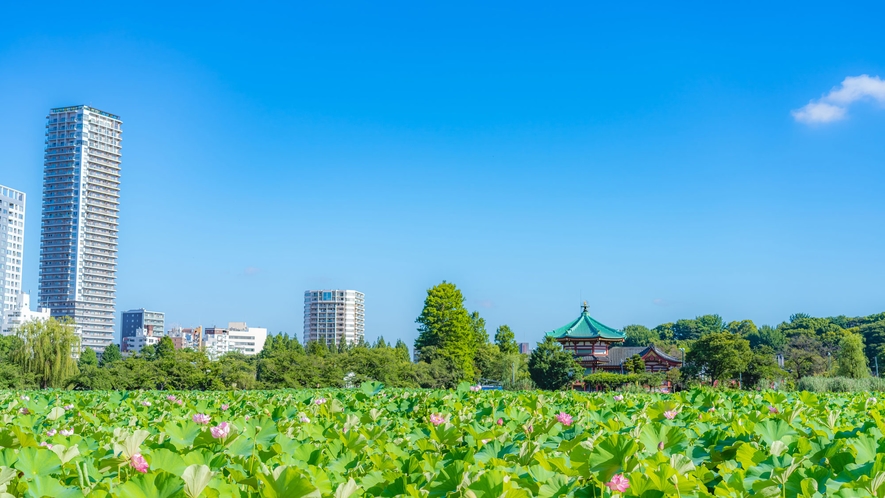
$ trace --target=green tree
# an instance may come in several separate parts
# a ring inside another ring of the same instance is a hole
[[[79,337],[75,334],[73,321],[67,317],[63,317],[60,321],[53,318],[46,320],[36,320],[25,323],[17,329],[16,334],[21,341],[20,346],[14,353],[14,359],[23,373],[33,374],[38,384],[42,388],[52,387],[57,388],[65,386],[68,379],[78,373],[76,361],[72,358],[72,353],[79,350],[80,344]]]
[[[744,371],[750,356],[749,341],[743,338],[727,332],[711,332],[702,335],[695,341],[691,349],[686,356],[686,364],[683,369],[683,373],[695,377],[701,378],[705,377],[712,381],[719,381],[732,378],[740,372]]]
[[[373,347],[377,349],[386,348],[388,347],[388,345],[385,341],[383,337],[384,336],[379,336],[375,343]]]
[[[739,321],[732,321],[724,328],[731,333],[743,336],[746,338],[751,335],[758,333],[758,328],[752,320],[743,320]]]
[[[657,326],[653,330],[658,337],[662,340],[667,341],[671,341],[676,340],[675,329],[674,331],[675,323],[666,323]]]
[[[820,352],[822,348],[820,341],[814,336],[800,334],[791,337],[785,351],[785,365],[787,368],[797,380],[803,377],[820,373],[826,370],[827,365]]]
[[[627,325],[623,330],[626,336],[624,346],[631,347],[642,347],[650,345],[660,341],[662,339],[657,332],[653,331],[642,325]]]
[[[470,327],[477,347],[481,345],[489,343],[489,336],[486,327],[486,322],[484,318],[482,318],[478,312],[475,311],[470,314]]]
[[[411,362],[411,356],[408,347],[406,343],[400,339],[398,339],[394,348],[401,359],[407,362]]]
[[[473,362],[477,341],[474,329],[471,325],[471,318],[464,306],[464,298],[460,290],[455,285],[444,281],[440,284],[428,290],[421,315],[417,319],[419,335],[415,343],[415,352],[419,361],[430,363],[437,358],[447,358],[457,369],[457,377],[464,380],[474,379]]]
[[[104,367],[108,366],[114,363],[114,362],[122,360],[122,355],[118,345],[112,343],[106,347],[104,351],[101,356],[100,365]]]
[[[532,380],[540,389],[549,390],[560,390],[570,388],[574,382],[581,380],[581,368],[574,358],[572,354],[564,350],[560,344],[551,337],[546,336],[544,341],[540,342],[530,356],[528,363],[528,369]]]
[[[518,346],[515,340],[515,335],[507,324],[505,324],[498,327],[495,334],[495,343],[502,354],[507,355],[518,353]]]
[[[853,378],[857,379],[869,377],[870,375],[866,357],[864,351],[863,337],[859,334],[853,333],[848,333],[843,336],[840,343],[840,348],[837,354],[836,361],[836,374],[839,376]]]
[[[158,343],[155,348],[155,355],[157,359],[172,358],[175,354],[175,348],[174,343],[171,338],[167,336],[163,336]]]
[[[634,354],[633,356],[627,359],[624,363],[624,367],[625,373],[636,373],[636,374],[645,372],[645,364],[640,355]]]
[[[485,379],[492,379],[497,366],[500,361],[501,355],[500,351],[497,346],[489,343],[485,343],[477,346],[474,357],[474,366],[475,376],[474,380]]]
[[[98,366],[98,359],[96,354],[94,350],[90,347],[86,347],[81,353],[80,357],[78,361],[78,367],[82,369],[89,366],[96,367]]]
[[[757,347],[753,347],[753,352],[742,375],[744,387],[752,388],[757,386],[763,381],[775,381],[780,380],[786,377],[787,373],[778,366],[776,357],[776,353],[774,349],[767,345],[761,345]]]
[[[885,319],[865,324],[859,326],[858,331],[864,338],[865,348],[865,353],[868,359],[870,366],[874,368],[877,364],[877,358],[880,360],[885,360]],[[885,362],[882,367],[885,371]]]
[[[787,344],[787,338],[782,330],[766,325],[764,325],[754,333],[750,333],[746,338],[750,341],[751,348],[755,349],[759,347],[766,346],[771,348],[776,352],[783,352]]]

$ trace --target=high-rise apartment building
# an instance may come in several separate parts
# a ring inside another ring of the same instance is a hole
[[[307,290],[304,295],[304,339],[305,343],[312,341],[322,342],[328,345],[335,345],[343,343],[350,344],[358,343],[364,340],[365,330],[365,295],[361,292],[353,290]]]
[[[89,347],[101,353],[113,340],[114,328],[122,122],[118,116],[83,105],[52,109],[47,117],[45,151],[39,298],[40,306],[50,308],[53,317],[71,316],[81,331],[81,348]]]
[[[148,311],[143,308],[122,312],[121,317],[121,350],[127,351],[127,339],[136,337],[141,330],[143,336],[148,337],[159,337],[163,335],[165,330],[165,315],[161,312]]]
[[[21,289],[26,195],[22,192],[0,185],[0,326],[4,329],[11,313],[19,307]]]

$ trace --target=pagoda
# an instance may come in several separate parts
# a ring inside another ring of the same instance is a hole
[[[565,350],[571,352],[575,358],[588,373],[600,370],[602,366],[609,364],[609,350],[612,345],[623,343],[626,338],[625,333],[607,326],[597,321],[588,314],[588,308],[585,300],[582,313],[579,317],[568,324],[545,334],[560,342]]]

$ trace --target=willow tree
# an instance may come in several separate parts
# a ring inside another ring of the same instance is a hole
[[[68,317],[62,317],[62,319],[36,320],[25,323],[17,329],[16,333],[21,341],[20,347],[14,352],[13,358],[23,372],[32,374],[41,388],[54,387],[63,387],[67,380],[78,373],[77,363],[72,354],[79,351],[80,343],[79,338],[76,334],[73,320]]]

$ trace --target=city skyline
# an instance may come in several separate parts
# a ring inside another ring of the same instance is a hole
[[[885,115],[879,95],[885,70],[883,41],[877,37],[878,4],[860,20],[820,3],[773,7],[752,3],[735,13],[723,6],[643,6],[641,15],[625,6],[564,5],[556,11],[538,12],[523,4],[376,7],[269,7],[269,12],[205,12],[200,26],[122,5],[111,12],[50,2],[54,13],[91,18],[89,25],[46,26],[34,5],[12,5],[0,23],[0,98],[6,113],[0,124],[0,183],[30,195],[31,221],[25,227],[23,289],[37,302],[40,227],[32,214],[40,192],[46,109],[81,103],[124,116],[127,134],[120,215],[117,310],[144,308],[166,311],[167,321],[187,326],[242,320],[302,338],[303,289],[359,289],[372,298],[365,339],[402,339],[412,345],[425,290],[445,279],[458,285],[492,330],[504,322],[513,328],[518,342],[534,342],[587,300],[592,314],[612,326],[661,323],[709,313],[774,325],[793,313],[867,315],[885,309],[884,235],[875,230],[885,215],[885,202],[877,192],[883,181]]]

